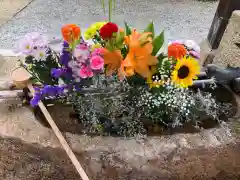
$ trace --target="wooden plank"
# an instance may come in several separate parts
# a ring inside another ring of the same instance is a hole
[[[218,7],[215,14],[212,24],[207,37],[212,49],[217,49],[220,43],[227,26],[230,18],[234,10],[240,10],[240,0],[220,0],[219,3]]]

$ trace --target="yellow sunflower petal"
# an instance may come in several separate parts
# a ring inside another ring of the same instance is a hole
[[[200,67],[198,63],[194,58],[188,57],[183,57],[182,59],[178,59],[173,72],[172,73],[172,77],[171,77],[173,82],[174,82],[182,87],[187,87],[192,85],[193,83],[193,79],[196,79],[198,74],[200,73]],[[180,68],[187,68],[188,70],[184,72],[184,70]]]

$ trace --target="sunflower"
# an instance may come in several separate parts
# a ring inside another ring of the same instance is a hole
[[[161,75],[160,75],[158,71],[157,73],[157,67],[155,66],[151,66],[150,71],[151,69],[151,74],[152,75],[148,76],[147,81],[148,86],[149,84],[149,88],[153,88],[154,87],[158,88],[163,84],[163,80],[161,80]]]
[[[184,58],[178,59],[173,72],[172,73],[172,77],[171,77],[173,82],[174,82],[182,87],[187,87],[193,84],[193,79],[197,79],[197,76],[200,72],[200,67],[198,63],[195,59],[191,57],[187,57],[185,56]]]

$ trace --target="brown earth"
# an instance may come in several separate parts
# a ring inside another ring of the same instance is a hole
[[[240,180],[240,144],[228,144],[230,145],[215,149],[199,149],[195,151],[184,151],[178,158],[176,157],[166,159],[162,162],[155,159],[147,163],[154,165],[156,169],[148,170],[143,166],[142,171],[134,169],[126,171],[124,167],[117,167],[113,168],[110,164],[107,159],[102,158],[102,166],[100,167],[88,164],[88,159],[78,156],[81,161],[87,169],[88,174],[92,179],[113,180],[167,180],[165,179],[174,180],[186,180],[190,179],[199,180]],[[63,151],[57,148],[45,148],[35,144],[28,144],[19,140],[7,138],[0,138],[0,179],[3,180],[75,180],[80,179],[74,168]],[[96,168],[100,170],[98,174],[91,173],[91,168]]]

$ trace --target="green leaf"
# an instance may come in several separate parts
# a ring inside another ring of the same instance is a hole
[[[145,32],[149,32],[153,34],[151,35],[154,39],[155,36],[154,25],[153,21],[150,23],[149,24],[145,30],[143,31]]]
[[[126,34],[127,36],[131,34],[131,29],[128,25],[126,21],[125,23],[124,21]]]
[[[161,32],[161,34],[156,37],[153,41],[153,48],[152,55],[154,55],[155,56],[161,48],[163,46],[164,40],[164,32],[165,31]]]

